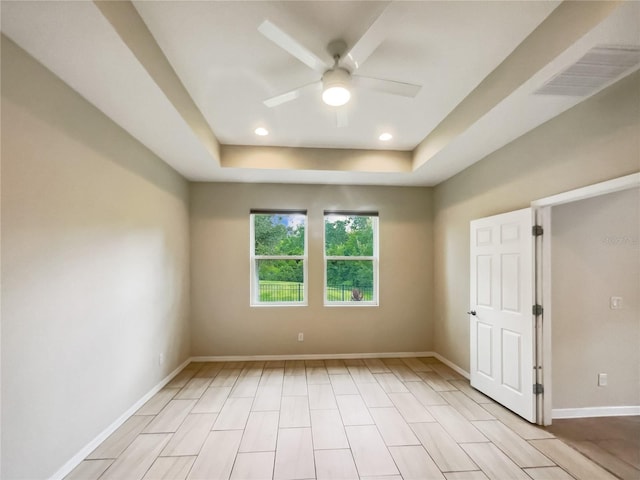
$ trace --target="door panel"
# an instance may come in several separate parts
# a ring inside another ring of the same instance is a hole
[[[521,337],[518,333],[507,330],[502,330],[502,365],[503,367],[502,384],[518,392],[522,391],[522,387],[519,366],[522,362],[521,353]]]
[[[491,257],[486,255],[479,255],[477,258],[477,267],[476,280],[477,289],[476,304],[484,306],[491,306],[491,275],[492,277],[491,269]]]
[[[491,243],[491,232],[492,234],[491,228],[479,228],[476,233],[476,244],[477,246],[481,246],[490,245]]]
[[[477,313],[470,315],[471,351],[471,385],[531,422],[535,422],[535,397],[533,393],[534,373],[534,318],[530,309],[534,302],[533,277],[533,239],[531,235],[532,213],[529,208],[472,221],[470,235],[471,253],[470,308]]]
[[[502,310],[517,313],[520,311],[520,302],[519,293],[521,288],[519,279],[520,274],[519,270],[520,258],[519,254],[503,254],[501,258],[501,302]],[[518,279],[514,282],[513,279]]]
[[[520,235],[520,229],[518,224],[513,223],[511,224],[505,224],[500,226],[501,238],[501,243],[505,244],[519,241]]]
[[[478,347],[477,368],[478,372],[483,374],[489,377],[493,377],[492,370],[492,326],[479,322],[477,322],[477,343]]]

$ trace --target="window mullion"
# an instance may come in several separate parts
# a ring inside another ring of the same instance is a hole
[[[325,256],[325,260],[334,261],[332,260],[337,260],[341,261],[346,260],[360,260],[373,261],[377,258],[373,256]]]
[[[307,256],[303,255],[284,255],[286,256],[278,255],[256,255],[251,258],[258,260],[306,260]]]

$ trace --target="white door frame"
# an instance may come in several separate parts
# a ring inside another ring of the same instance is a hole
[[[536,296],[539,302],[543,307],[542,326],[537,328],[537,345],[538,365],[542,365],[541,382],[544,386],[543,400],[538,402],[537,424],[552,425],[552,315],[551,294],[552,290],[551,275],[552,254],[551,249],[551,223],[552,207],[585,199],[634,188],[640,187],[640,172],[591,185],[530,202],[534,212],[536,224],[542,226],[544,231],[540,245],[540,251],[536,251]]]

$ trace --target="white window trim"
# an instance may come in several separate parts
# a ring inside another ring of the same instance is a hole
[[[325,213],[323,216],[323,245],[322,243],[324,262],[323,267],[324,271],[323,292],[323,302],[325,307],[378,307],[380,303],[379,300],[379,217],[368,212],[363,213],[353,212],[347,214],[339,213]],[[373,256],[326,256],[326,229],[325,225],[326,217],[331,215],[358,216],[367,216],[372,218],[374,238],[373,239]],[[369,301],[329,301],[327,298],[327,262],[332,260],[341,260],[353,261],[362,260],[373,261],[373,300]]]
[[[304,246],[305,255],[255,255],[255,240],[254,217],[257,213],[250,213],[250,256],[250,307],[301,307],[308,306],[308,214],[304,214],[305,219],[304,224],[305,229]],[[302,260],[303,264],[303,301],[297,302],[259,302],[259,287],[258,271],[256,267],[257,260]],[[274,210],[273,214],[289,215],[292,212]],[[296,212],[298,215],[303,213]]]

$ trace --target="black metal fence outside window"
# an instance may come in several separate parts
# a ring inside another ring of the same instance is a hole
[[[260,302],[302,302],[304,299],[304,286],[302,283],[286,282],[260,282],[259,291]],[[373,300],[373,286],[333,285],[328,285],[326,289],[327,301],[334,302],[369,301]]]
[[[260,289],[260,302],[300,302],[304,300],[304,285],[301,283],[286,282],[280,283],[265,283],[261,282],[259,287]]]
[[[353,301],[369,301],[373,300],[373,286],[362,286],[342,285],[327,285],[327,301],[334,301],[344,302]]]

